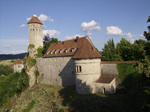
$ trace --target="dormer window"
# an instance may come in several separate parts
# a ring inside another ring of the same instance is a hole
[[[56,55],[59,49],[57,50],[55,50],[54,52]]]
[[[48,55],[49,54],[49,50],[46,54]]]
[[[65,53],[68,53],[68,49],[65,49]]]
[[[53,54],[54,50],[49,52],[51,53],[49,54]]]
[[[77,50],[77,46],[76,48],[72,48],[71,51],[71,52],[75,52]]]
[[[65,53],[68,53],[70,49],[70,48],[66,49],[65,48]]]
[[[64,49],[63,49],[59,51],[59,53],[63,53]]]

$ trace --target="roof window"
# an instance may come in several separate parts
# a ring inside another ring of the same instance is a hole
[[[63,53],[64,49],[62,49],[58,52],[60,53]]]
[[[53,54],[54,50],[49,52],[51,53],[49,54]]]
[[[55,50],[54,52],[56,55],[59,49],[57,50]]]
[[[45,53],[47,54],[48,55],[50,51],[49,51]]]
[[[68,53],[70,49],[70,48],[66,49],[65,48],[65,53]]]
[[[71,52],[75,52],[77,50],[77,46],[76,48],[72,48],[71,51]]]

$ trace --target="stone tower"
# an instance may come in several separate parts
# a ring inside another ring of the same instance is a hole
[[[37,17],[33,16],[29,21],[27,24],[29,25],[29,29],[28,27],[29,31],[29,45],[28,49],[29,53],[29,56],[34,57],[34,56],[37,52],[37,48],[41,47],[42,49],[43,45],[43,30],[42,26],[43,24]]]

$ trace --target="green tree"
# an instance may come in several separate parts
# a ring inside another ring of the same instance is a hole
[[[51,44],[54,43],[58,42],[58,39],[56,38],[52,38],[51,41],[45,43],[44,45],[43,54],[45,54]]]
[[[0,75],[4,75],[7,76],[11,73],[13,73],[13,69],[8,66],[0,65]]]
[[[150,26],[148,26],[149,32],[144,31],[144,34],[143,34],[147,40],[148,42],[150,39]],[[147,21],[148,22],[150,22],[150,15]]]
[[[124,38],[123,37],[120,41],[120,43],[117,43],[116,47],[117,51],[116,49],[117,54],[121,56],[124,61],[134,60],[135,58],[133,54],[133,48],[130,42],[128,41]]]
[[[116,50],[115,45],[113,39],[108,41],[107,40],[107,44],[105,44],[102,52],[102,58],[103,56],[102,60],[105,61],[114,61],[121,60],[121,57],[120,56],[116,54]]]

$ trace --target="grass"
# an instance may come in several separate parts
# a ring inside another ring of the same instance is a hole
[[[30,89],[25,90],[20,96],[14,100],[10,100],[9,104],[6,106],[2,107],[2,109],[9,109],[5,107],[7,107],[11,108],[15,111],[35,112],[38,111],[47,112],[45,111],[60,112],[108,112],[119,112],[117,111],[124,112],[139,112],[143,111],[142,108],[145,103],[146,99],[144,95],[137,95],[128,93],[125,89],[121,90],[117,90],[116,94],[110,95],[97,94],[81,95],[77,94],[75,90],[75,86],[67,87],[55,87],[48,85],[37,85]],[[16,103],[17,104],[13,105],[15,101]]]
[[[7,65],[13,65],[16,60],[17,59],[12,59],[14,60],[6,60],[0,61],[0,64],[5,65],[9,66]]]

